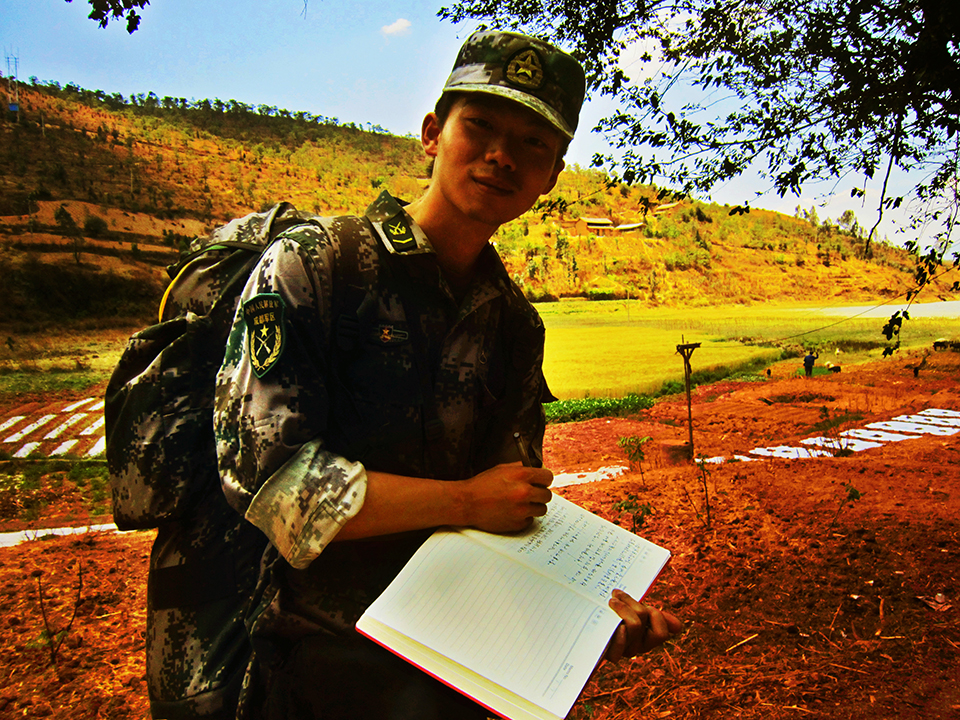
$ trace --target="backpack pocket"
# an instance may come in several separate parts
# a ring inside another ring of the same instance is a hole
[[[219,335],[210,331],[208,318],[189,314],[152,326],[131,337],[107,388],[105,407],[106,452],[111,484],[114,519],[120,529],[141,529],[179,518],[196,500],[198,494],[219,487],[212,419],[214,396],[214,379],[223,355],[222,343],[218,348],[209,347]]]

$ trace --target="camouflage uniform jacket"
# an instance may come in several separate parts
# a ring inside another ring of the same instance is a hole
[[[427,237],[395,200],[384,192],[362,217],[346,217],[286,231],[266,252],[245,287],[218,380],[215,421],[221,479],[228,501],[270,539],[259,589],[259,608],[248,623],[253,634],[293,640],[307,632],[348,630],[429,533],[419,533],[328,545],[342,525],[360,509],[364,498],[366,469],[447,480],[465,479],[493,465],[518,459],[513,433],[520,430],[537,461],[541,457],[544,424],[542,402],[551,398],[542,374],[543,325],[536,312],[510,280],[492,245],[481,254],[479,272],[460,303],[444,281]],[[364,284],[370,289],[355,315],[347,296],[352,288],[338,286],[334,264],[343,262],[350,244],[357,249]]]

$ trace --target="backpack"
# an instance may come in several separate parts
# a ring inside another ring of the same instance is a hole
[[[281,203],[264,212],[238,218],[191,243],[187,257],[167,269],[172,280],[161,301],[158,323],[132,335],[108,383],[104,408],[107,464],[110,476],[114,520],[120,530],[155,528],[182,517],[208,487],[208,479],[217,473],[212,419],[215,383],[238,301],[247,279],[266,248],[285,230],[307,223],[323,225],[326,219],[296,210],[290,203]],[[359,306],[372,292],[356,294],[362,286],[357,248],[344,245],[344,259],[338,268],[351,292],[344,303]],[[344,312],[337,325],[359,332],[356,313]]]
[[[300,212],[287,202],[237,219],[192,242],[185,259],[167,270],[172,279],[160,303],[159,322],[131,336],[107,386],[104,409],[107,458],[115,522],[120,530],[158,528],[149,564],[147,603],[147,682],[154,718],[232,717],[251,650],[244,623],[266,538],[227,503],[220,486],[213,423],[216,380],[242,289],[265,249],[284,231],[302,224],[327,225],[328,219]],[[376,293],[376,281],[360,270],[359,244],[343,243],[333,282],[345,285],[337,322],[338,346],[345,351],[366,327],[365,317]]]

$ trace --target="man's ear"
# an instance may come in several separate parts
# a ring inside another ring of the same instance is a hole
[[[436,113],[430,112],[423,119],[421,130],[421,143],[425,153],[429,157],[435,158],[438,153],[439,138],[442,130]]]
[[[565,162],[562,158],[557,160],[554,168],[545,188],[541,194],[549,194],[555,186],[558,180],[559,175],[565,167]]]

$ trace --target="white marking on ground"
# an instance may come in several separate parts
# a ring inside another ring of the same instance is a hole
[[[923,423],[947,427],[955,427],[960,428],[960,418],[939,417],[920,414],[914,415],[898,416],[892,419],[898,421]]]
[[[928,434],[942,436],[952,436],[960,431],[960,427],[954,428],[926,423],[909,422],[898,420],[893,420],[889,421],[879,422],[868,424],[866,427],[870,429],[891,431],[915,434]]]
[[[12,416],[6,420],[3,424],[0,424],[0,433],[8,429],[19,422],[25,419],[25,416]]]
[[[840,437],[850,437],[864,440],[880,442],[897,442],[909,439],[917,439],[913,436],[877,430],[857,429],[844,431],[839,433]]]
[[[50,452],[50,457],[53,457],[66,454],[71,448],[80,441],[77,439],[71,439],[73,440],[68,440],[62,443],[56,448]]]
[[[85,436],[94,434],[98,430],[104,425],[105,420],[103,416],[100,416],[97,420],[88,427],[81,431],[79,434]]]
[[[91,526],[27,530],[15,532],[0,533],[0,547],[11,547],[23,542],[36,540],[53,535],[58,536],[66,536],[91,532],[117,532],[118,528],[112,523]]]
[[[817,445],[823,447],[830,448],[835,453],[841,450],[847,450],[851,452],[860,452],[869,449],[883,447],[882,443],[865,441],[847,437],[843,438],[817,437],[800,440],[799,442],[806,445]]]
[[[27,444],[17,450],[16,457],[35,456],[51,456],[57,453],[64,454],[62,443],[75,439],[83,442],[71,444],[73,451],[92,458],[102,455],[105,449],[105,442],[101,442],[105,423],[102,411],[105,402],[100,398],[88,398],[66,405],[61,413],[51,412],[41,415],[42,410],[38,410],[33,416],[29,414],[6,417],[0,425],[0,437],[3,443]],[[93,450],[85,452],[93,442]],[[49,432],[41,436],[46,429],[50,426]],[[13,433],[6,437],[2,436],[7,432]]]
[[[561,487],[615,478],[626,472],[629,468],[622,466],[614,466],[597,469],[599,470],[580,473],[562,473],[554,475],[553,481],[551,487]]]
[[[13,454],[13,458],[25,458],[31,454],[40,444],[39,442],[30,442],[21,447],[17,452]]]
[[[53,415],[45,415],[13,435],[4,440],[5,443],[13,443],[18,442],[32,432],[33,432],[53,420],[57,416]]]
[[[790,459],[802,459],[833,456],[841,451],[856,452],[882,447],[884,443],[916,439],[924,435],[953,436],[960,431],[960,411],[941,409],[926,409],[916,414],[897,416],[893,420],[871,423],[862,428],[840,432],[837,437],[815,437],[798,440],[800,444],[825,448],[821,450],[788,446],[777,446],[753,449],[749,452],[754,456]],[[723,455],[704,459],[708,463],[717,464],[729,461]],[[733,460],[742,461],[754,460],[759,458],[734,455]]]
[[[926,409],[919,412],[920,415],[939,417],[960,419],[960,411],[937,409]]]
[[[87,452],[86,456],[91,458],[96,457],[104,453],[105,449],[105,437],[99,437],[95,445]]]
[[[43,438],[46,440],[57,439],[65,430],[87,417],[87,413],[78,413],[69,417],[68,419],[52,430]]]

